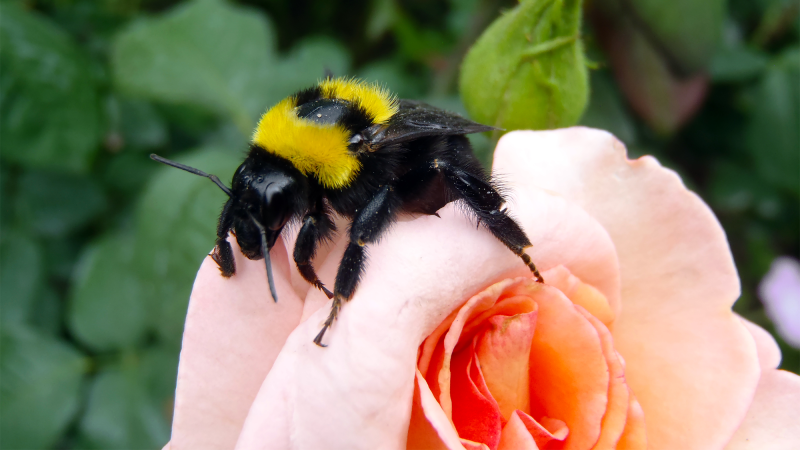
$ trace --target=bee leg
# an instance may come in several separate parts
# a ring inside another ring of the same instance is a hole
[[[217,234],[216,245],[211,255],[212,259],[218,264],[222,276],[228,278],[235,274],[235,261],[230,243],[227,240],[228,232],[232,226],[233,220],[232,208],[233,200],[229,199],[224,206],[219,219],[217,230]]]
[[[393,187],[385,184],[365,207],[361,209],[353,221],[350,228],[350,240],[339,266],[335,282],[333,301],[330,313],[324,324],[323,328],[315,338],[313,342],[320,346],[325,346],[321,341],[327,329],[333,324],[344,302],[351,299],[363,273],[366,256],[365,248],[369,244],[376,242],[396,217],[397,211],[401,201]]]
[[[311,261],[316,253],[319,242],[328,239],[336,229],[334,223],[324,211],[319,201],[315,208],[305,215],[302,221],[302,226],[298,234],[297,240],[294,248],[293,257],[299,272],[303,277],[307,281],[315,287],[323,291],[328,298],[333,298],[333,293],[325,287],[317,275]]]
[[[523,250],[532,245],[529,239],[521,228],[507,213],[504,205],[505,201],[502,196],[491,184],[485,175],[478,175],[448,162],[437,159],[434,164],[443,174],[457,197],[463,199],[467,205],[478,217],[479,223],[483,224],[492,234],[518,256],[522,259],[529,268],[538,282],[543,283],[543,279],[535,265]]]

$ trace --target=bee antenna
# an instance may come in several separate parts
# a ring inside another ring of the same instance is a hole
[[[270,291],[274,302],[278,302],[272,271],[268,245],[267,244],[266,228],[250,213],[250,218],[259,230],[261,237],[262,251],[264,258]]]
[[[183,170],[193,174],[208,178],[212,181],[226,194],[231,198],[232,194],[230,189],[222,183],[222,181],[215,175],[209,174],[202,171],[168,159],[159,156],[151,153],[150,158],[155,161],[168,165],[175,168]]]

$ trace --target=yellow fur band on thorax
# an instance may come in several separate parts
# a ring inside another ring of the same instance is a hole
[[[294,96],[283,100],[268,110],[261,118],[252,137],[252,142],[267,151],[289,161],[306,176],[314,176],[325,188],[344,188],[356,177],[361,165],[357,158],[348,148],[350,133],[344,126],[333,124],[321,124],[299,118],[295,112],[296,102]],[[339,78],[325,80],[319,83],[323,98],[336,98],[348,101],[362,108],[372,119],[372,124],[385,123],[397,112],[397,101],[388,91],[378,86],[360,81]]]
[[[389,120],[398,110],[397,100],[389,91],[376,84],[372,84],[357,80],[351,79],[338,78],[322,80],[319,85],[325,98],[337,98],[346,100],[359,106],[370,115],[373,120],[373,124],[382,124]]]

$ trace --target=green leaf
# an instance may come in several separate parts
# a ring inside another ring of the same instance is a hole
[[[61,330],[61,326],[63,306],[63,302],[53,287],[49,286],[45,286],[40,292],[34,303],[34,308],[35,314],[32,314],[29,321],[33,327],[44,334],[50,336],[58,337]]]
[[[516,129],[550,129],[574,125],[582,114],[588,99],[588,83],[583,50],[579,34],[581,15],[581,0],[527,0],[497,19],[484,33],[469,52],[463,62],[460,81],[460,92],[465,106],[475,120],[510,131]]]
[[[166,403],[173,401],[175,393],[179,358],[180,349],[177,345],[175,348],[163,346],[149,348],[143,352],[140,359],[141,377],[151,395],[160,401]],[[172,411],[171,407],[168,411]]]
[[[769,66],[764,76],[755,88],[755,103],[745,130],[747,146],[756,163],[755,167],[763,179],[767,182],[795,193],[800,194],[800,141],[800,65],[800,48],[795,47],[784,52]]]
[[[125,147],[129,148],[145,150],[161,146],[167,143],[168,135],[167,124],[155,108],[148,102],[140,100],[123,98],[118,101],[119,115],[119,131]]]
[[[739,214],[754,208],[760,215],[773,216],[768,218],[773,219],[778,212],[780,199],[773,187],[765,183],[749,168],[740,167],[728,161],[721,161],[711,173],[709,179],[708,199],[717,211],[735,214]]]
[[[85,243],[85,237],[79,233],[67,238],[55,238],[43,240],[44,246],[44,251],[47,256],[45,263],[48,278],[58,283],[71,279],[81,250]]]
[[[15,181],[15,177],[7,164],[0,164],[0,199],[4,200],[0,202],[0,224],[3,226],[13,222],[13,208],[11,203],[5,199],[10,199],[14,191]]]
[[[132,234],[121,233],[104,237],[88,246],[81,258],[71,292],[67,319],[70,330],[81,342],[94,349],[99,351],[132,347],[141,341],[147,329],[148,309],[144,288],[132,266],[135,243]]]
[[[55,444],[61,434],[67,427],[78,410],[82,377],[88,368],[87,359],[67,344],[20,327],[5,327],[0,334],[0,344],[3,350],[0,354],[0,409],[0,448],[17,449],[49,448]]]
[[[157,330],[162,337],[173,343],[180,342],[191,287],[199,266],[214,246],[217,220],[222,207],[227,198],[210,180],[164,166],[154,178],[145,191],[136,213],[136,238],[135,263],[137,271],[153,290],[147,294],[153,299],[157,320]],[[230,180],[236,168],[241,163],[240,159],[223,150],[207,148],[177,159],[181,163],[218,175],[223,180]]]
[[[169,428],[165,414],[166,412],[147,390],[138,367],[134,364],[126,364],[120,369],[112,369],[101,372],[92,383],[85,413],[79,425],[80,434],[84,445],[103,450],[154,449],[161,448],[169,439]]]
[[[141,189],[147,182],[158,167],[150,158],[148,154],[140,152],[122,152],[111,159],[102,171],[102,177],[103,181],[106,185],[124,193],[131,195],[138,194]]]
[[[710,73],[713,81],[718,82],[736,82],[745,81],[759,75],[767,65],[768,61],[767,55],[760,51],[745,47],[723,48],[715,54],[711,62],[710,69]]]
[[[16,212],[23,226],[45,236],[63,236],[78,229],[87,224],[104,212],[109,204],[100,185],[90,178],[62,173],[31,171],[25,173],[20,177],[16,202]]]
[[[12,230],[4,230],[0,237],[0,315],[3,325],[7,325],[26,322],[30,318],[35,299],[40,291],[40,287],[44,280],[43,257],[40,245],[29,237],[19,232]]]
[[[87,68],[87,61],[69,37],[49,21],[34,13],[25,11],[10,3],[4,3],[0,21],[0,39],[3,43],[0,53],[0,135],[2,139],[0,154],[6,160],[33,167],[43,167],[74,172],[86,172],[97,150],[101,131],[100,109],[95,85]]]
[[[274,56],[274,40],[272,28],[266,18],[254,10],[229,4],[220,0],[195,0],[179,6],[159,18],[140,20],[119,34],[113,46],[111,58],[116,83],[124,91],[153,100],[201,105],[223,116],[230,117],[244,134],[250,134],[259,113],[263,112],[270,81],[270,69]]]

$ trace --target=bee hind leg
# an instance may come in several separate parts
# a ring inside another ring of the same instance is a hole
[[[484,226],[499,240],[504,244],[526,264],[538,282],[543,283],[543,278],[529,256],[524,250],[532,245],[528,237],[519,225],[507,213],[504,205],[505,201],[501,194],[492,185],[487,176],[481,173],[476,174],[474,170],[468,170],[446,161],[438,160],[434,163],[444,176],[456,197],[464,200],[467,206],[477,215],[479,223]]]

